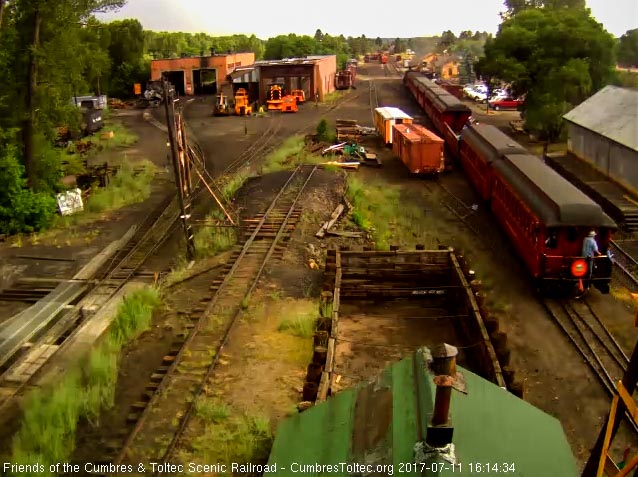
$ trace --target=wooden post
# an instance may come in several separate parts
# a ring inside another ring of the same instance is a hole
[[[182,180],[182,168],[180,167],[179,140],[177,135],[174,110],[174,101],[173,96],[170,92],[168,82],[164,80],[164,99],[168,133],[171,149],[178,198],[187,247],[187,256],[190,261],[194,258],[194,238],[189,225],[187,212],[185,206],[184,197],[185,185]]]
[[[590,456],[580,477],[595,477],[600,457],[603,452],[607,432],[607,425],[609,421],[613,421],[610,432],[610,439],[612,439],[617,431],[621,420],[618,416],[618,413],[625,413],[625,405],[621,403],[616,409],[610,410],[609,416],[605,422],[605,426],[601,429],[597,440],[591,452]],[[635,346],[628,366],[622,381],[624,387],[631,397],[636,387],[638,380],[638,341]]]

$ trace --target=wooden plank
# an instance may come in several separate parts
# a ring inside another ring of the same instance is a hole
[[[626,477],[629,473],[631,471],[638,467],[638,455],[637,453],[615,477]]]
[[[339,204],[335,209],[331,215],[330,221],[325,222],[318,232],[316,233],[316,237],[320,237],[320,238],[324,236],[326,231],[332,227],[344,210],[344,204]]]
[[[611,438],[614,422],[616,418],[619,399],[619,395],[615,395],[613,398],[610,411],[609,416],[607,423],[601,454],[599,458],[599,463],[597,472],[596,477],[603,477],[605,470],[605,464],[611,442]]]
[[[318,392],[316,402],[322,402],[326,400],[328,392],[330,380],[330,376],[325,370],[322,374],[318,388]]]
[[[326,230],[326,231],[329,235],[338,236],[349,238],[359,238],[363,236],[363,232],[355,232],[328,230],[330,229]]]
[[[611,458],[609,455],[607,455],[605,465],[605,472],[607,475],[611,475],[615,476],[620,470],[616,464]]]
[[[638,409],[635,402],[628,392],[620,380],[617,385],[617,388],[619,396],[622,400],[626,408],[629,417],[637,424],[638,414]]]
[[[350,257],[354,256],[365,257],[374,256],[372,257],[383,256],[410,255],[417,256],[438,255],[444,257],[447,261],[450,253],[448,250],[426,250],[422,251],[410,250],[382,251],[371,251],[339,250],[345,257]]]
[[[495,384],[506,389],[506,385],[500,365],[486,329],[477,303],[472,290],[464,275],[456,256],[452,253],[448,252],[451,261],[456,270],[456,275],[462,286],[465,290],[470,309],[470,316],[474,317],[475,322],[479,329],[483,340],[484,346],[491,362],[494,373]]]
[[[326,372],[332,373],[334,365],[335,351],[336,339],[333,337],[328,339],[328,349],[325,368]]]

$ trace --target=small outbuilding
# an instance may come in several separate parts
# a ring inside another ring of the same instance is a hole
[[[215,94],[228,84],[228,75],[239,67],[253,64],[255,60],[255,54],[251,52],[218,54],[212,50],[210,56],[202,56],[164,59],[156,59],[151,61],[151,81],[159,81],[164,77],[174,85],[178,94],[183,95],[208,94]]]
[[[302,472],[312,475],[376,475],[449,476],[461,474],[490,474],[575,477],[577,472],[576,464],[560,422],[505,390],[455,364],[456,347],[441,345],[431,349],[422,348],[386,370],[374,380],[340,392],[327,400],[285,420],[279,424],[268,464],[279,476],[296,475]]]
[[[607,86],[563,116],[568,126],[568,152],[585,161],[614,181],[638,193],[638,91],[614,86]]]

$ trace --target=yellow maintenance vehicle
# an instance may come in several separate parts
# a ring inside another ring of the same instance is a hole
[[[228,116],[230,113],[230,109],[228,99],[226,95],[220,92],[216,97],[213,112],[214,116]]]
[[[270,86],[269,99],[267,100],[268,110],[277,110],[281,111],[283,106],[283,92],[281,86],[276,84]]]
[[[239,116],[250,115],[252,114],[252,106],[250,105],[249,98],[247,90],[243,88],[239,88],[235,94],[235,114]]]

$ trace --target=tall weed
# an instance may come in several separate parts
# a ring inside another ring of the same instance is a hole
[[[130,294],[120,306],[109,332],[108,339],[92,352],[84,366],[80,364],[73,369],[56,385],[50,388],[33,390],[27,399],[20,429],[13,437],[11,462],[28,464],[39,463],[44,464],[47,470],[50,464],[69,461],[75,446],[75,434],[79,418],[85,418],[95,425],[98,421],[100,411],[113,406],[118,373],[117,361],[122,345],[148,327],[150,323],[153,310],[159,303],[158,291],[153,288],[145,288]],[[16,477],[32,474],[21,472],[8,473]],[[32,475],[43,475],[37,472]]]

